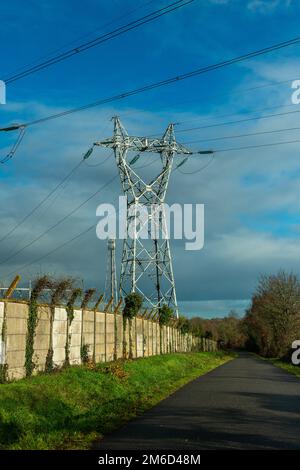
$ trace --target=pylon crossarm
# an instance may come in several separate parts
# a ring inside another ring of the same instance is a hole
[[[193,152],[189,151],[186,147],[176,141],[172,143],[167,142],[162,139],[157,138],[153,139],[145,137],[141,138],[137,137],[122,137],[118,136],[116,137],[110,138],[99,141],[94,142],[94,146],[99,146],[106,147],[114,149],[118,149],[121,151],[127,150],[126,151],[146,152],[151,153],[165,153],[170,152],[178,154],[183,154],[192,155]]]

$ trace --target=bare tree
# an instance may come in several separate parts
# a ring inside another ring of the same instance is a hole
[[[245,320],[245,324],[251,344],[256,346],[257,350],[264,355],[269,356],[280,357],[287,353],[294,339],[297,339],[300,333],[300,285],[298,277],[292,273],[287,273],[281,270],[277,275],[262,276],[259,281],[255,294],[253,295],[251,307],[247,313]]]

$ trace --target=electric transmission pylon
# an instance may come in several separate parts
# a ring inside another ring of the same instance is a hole
[[[114,298],[113,299],[112,305],[117,305],[118,301],[118,293],[116,277],[116,268],[115,245],[115,239],[108,239],[107,246],[108,251],[107,256],[107,267],[105,285],[105,289],[104,293],[107,300],[110,300],[110,298]]]
[[[118,117],[114,117],[114,133],[112,137],[95,143],[94,145],[112,148],[114,152],[124,194],[127,198],[127,214],[126,235],[124,240],[119,288],[120,296],[124,297],[131,292],[136,292],[142,295],[145,305],[153,309],[158,309],[164,304],[170,306],[178,317],[178,310],[175,286],[165,213],[161,208],[164,202],[174,158],[176,154],[193,154],[188,149],[176,141],[173,124],[169,124],[162,138],[153,138],[129,136]],[[147,184],[132,167],[134,161],[128,162],[128,151],[159,153],[162,167],[158,175]],[[138,236],[147,225],[148,238]],[[141,213],[136,209],[137,205],[146,209],[141,222]],[[136,236],[131,236],[133,230]],[[144,215],[148,214],[146,221]],[[157,217],[152,215],[156,213]]]

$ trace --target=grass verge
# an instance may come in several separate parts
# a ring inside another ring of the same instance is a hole
[[[276,366],[281,368],[291,373],[292,374],[297,376],[300,377],[300,367],[286,362],[284,362],[278,359],[270,359],[270,362]]]
[[[0,385],[0,449],[84,449],[89,447],[94,440],[148,409],[191,380],[230,360],[233,356],[223,352],[203,353],[171,354],[128,361],[118,361],[114,363],[73,367],[49,374],[43,374],[8,384]]]

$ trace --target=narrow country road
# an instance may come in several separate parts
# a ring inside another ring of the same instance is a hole
[[[300,449],[300,379],[266,362],[246,353],[242,353],[238,358],[191,382],[147,412],[97,443],[94,448],[101,450],[112,449],[173,449],[182,450],[227,449]]]

